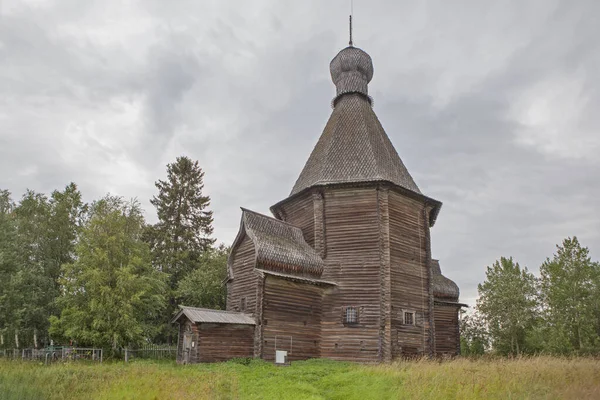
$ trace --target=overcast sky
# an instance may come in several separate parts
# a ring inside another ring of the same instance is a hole
[[[198,160],[205,172],[205,193],[211,196],[216,239],[230,245],[239,227],[240,205],[267,214],[268,207],[287,196],[328,119],[335,90],[329,76],[329,62],[347,43],[348,0],[320,1],[164,1],[0,0],[0,188],[9,189],[17,200],[27,188],[46,193],[76,181],[88,202],[109,193],[140,199],[150,222],[157,220],[149,200],[155,193],[154,181],[165,177],[165,166],[181,154]],[[534,272],[564,237],[576,235],[597,260],[600,253],[600,38],[600,1],[354,1],[354,44],[371,54],[376,72],[369,88],[377,115],[422,192],[445,203],[432,233],[432,255],[441,260],[442,271],[460,285],[462,300],[473,304],[486,267],[501,256],[511,256]]]

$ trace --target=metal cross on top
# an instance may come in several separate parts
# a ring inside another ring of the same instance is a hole
[[[349,18],[349,45],[352,46],[353,46],[352,32],[352,24],[353,6],[353,0],[350,0],[351,10]]]

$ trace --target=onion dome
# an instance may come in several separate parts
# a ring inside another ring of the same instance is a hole
[[[457,302],[459,297],[459,289],[455,282],[442,275],[439,260],[431,260],[432,280],[434,298],[437,299],[451,300],[452,301]]]
[[[340,96],[346,93],[359,93],[368,97],[368,84],[371,80],[373,76],[373,64],[370,56],[362,50],[353,46],[349,46],[338,53],[333,59],[330,64],[330,73],[337,90],[336,98],[334,100],[334,104]]]

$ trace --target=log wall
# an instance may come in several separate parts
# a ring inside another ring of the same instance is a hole
[[[225,361],[234,358],[253,357],[254,339],[254,325],[224,324],[196,324],[192,323],[186,318],[182,316],[179,328],[179,337],[177,353],[177,363],[184,363],[184,339],[186,327],[191,330],[191,340],[195,345],[189,349],[188,361],[190,364],[202,362],[212,362]]]
[[[197,324],[197,332],[199,339],[197,343],[197,357],[199,362],[214,362],[225,361],[234,358],[240,358],[253,357],[254,339],[254,325],[222,324],[203,324]]]
[[[426,355],[431,353],[433,340],[430,308],[431,304],[430,275],[430,255],[428,214],[423,203],[390,190],[389,195],[389,225],[391,272],[391,295],[392,353],[393,357],[406,356]],[[413,326],[404,324],[404,311],[410,311],[415,312],[416,322]]]
[[[381,355],[380,336],[380,282],[380,231],[377,188],[326,188],[323,192],[323,221],[325,237],[326,263],[323,279],[335,281],[338,285],[332,292],[324,296],[321,349],[322,357],[341,360],[360,361],[378,361]],[[344,311],[347,306],[357,307],[359,314],[359,323],[355,325],[344,325]]]
[[[262,343],[263,349],[262,358],[274,362],[275,354],[275,342],[277,338],[277,350],[288,350],[288,360],[301,360],[320,356],[319,350],[321,338],[320,332],[321,324],[321,304],[324,288],[306,283],[297,283],[271,276],[266,276],[264,283],[262,321]]]
[[[246,235],[240,244],[232,252],[231,257],[233,257],[232,265],[233,279],[227,285],[227,311],[239,311],[247,313],[255,313],[256,310],[257,284],[258,277],[254,271],[255,253],[253,244],[249,237]],[[241,301],[244,296],[246,299],[246,306],[245,310],[241,310]]]
[[[455,355],[459,354],[460,350],[459,323],[458,319],[459,307],[451,305],[435,304],[434,309],[435,333],[435,337],[436,355]]]
[[[282,220],[300,228],[303,233],[305,241],[311,246],[315,247],[314,220],[314,213],[313,196],[309,191],[296,199],[279,207],[278,212]]]

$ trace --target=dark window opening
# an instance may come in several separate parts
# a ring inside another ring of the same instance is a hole
[[[415,325],[415,313],[411,311],[405,311],[404,314],[404,324],[409,325]]]
[[[344,322],[346,324],[357,324],[358,322],[358,309],[355,307],[348,307],[345,309]]]
[[[242,297],[240,300],[240,309],[243,313],[246,309],[246,297]]]

